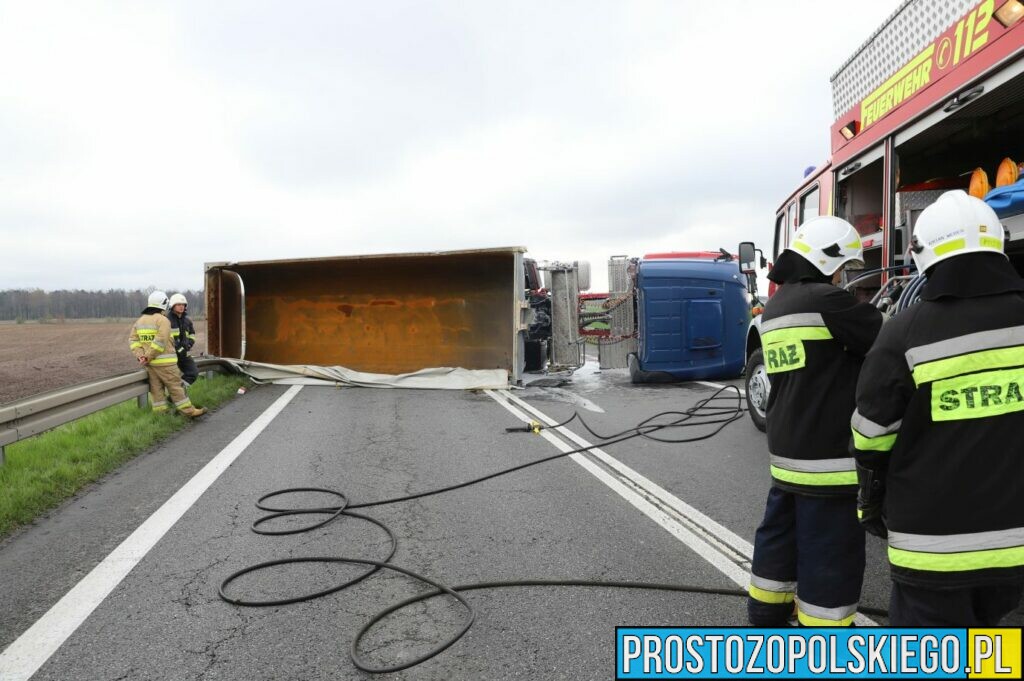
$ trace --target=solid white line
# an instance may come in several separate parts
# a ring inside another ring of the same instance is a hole
[[[199,498],[275,418],[300,390],[302,386],[292,386],[144,522],[45,614],[0,654],[0,678],[4,681],[26,681],[46,662]]]
[[[744,587],[748,584],[749,578],[748,572],[725,555],[661,509],[608,473],[581,453],[568,456],[635,507],[668,531],[737,584]],[[518,418],[528,422],[532,419],[504,398],[510,397],[506,391],[497,392],[486,390],[488,395]],[[562,452],[570,451],[574,448],[547,430],[542,430],[540,434]]]
[[[616,459],[599,448],[588,450],[594,456],[632,482],[666,502],[677,512],[709,532],[714,538],[748,559],[753,555],[753,548],[751,544],[698,510],[680,499],[641,474]],[[516,395],[507,392],[508,398],[515,402],[515,404],[528,411],[548,425],[553,425],[557,422]],[[592,444],[564,426],[556,430],[581,447],[588,447]],[[746,576],[742,585],[747,586]]]
[[[622,482],[616,480],[620,487],[624,487],[623,482],[637,489],[641,493],[631,492],[632,496],[640,499],[657,513],[650,512],[619,491],[631,503],[668,530],[740,586],[746,588],[749,582],[749,564],[753,556],[753,545],[639,473],[635,471],[597,447],[588,452],[621,475]],[[548,425],[553,425],[557,422],[539,410],[508,391],[499,391],[503,396]],[[685,535],[670,525],[682,525],[678,520],[670,518],[643,497],[647,495],[652,496],[683,518],[689,527]],[[581,447],[590,447],[591,443],[565,427],[556,430]],[[854,620],[861,626],[876,626],[876,622],[859,612]],[[740,567],[735,558],[736,553],[746,562],[746,568]],[[663,523],[656,515],[670,519],[670,524]],[[716,554],[717,558],[708,558],[708,552]],[[541,430],[542,436],[549,431]],[[601,471],[608,478],[615,479]],[[569,446],[561,451],[569,451]]]
[[[733,387],[737,389],[741,396],[746,396],[745,390],[736,386],[729,386],[722,384],[706,381],[697,380],[691,382],[718,389],[729,387]]]

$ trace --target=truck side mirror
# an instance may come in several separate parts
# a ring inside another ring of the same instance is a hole
[[[746,274],[756,274],[757,265],[755,244],[752,242],[740,242],[738,249],[740,270]]]

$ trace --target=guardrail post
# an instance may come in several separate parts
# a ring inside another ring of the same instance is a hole
[[[0,445],[0,466],[4,465],[5,461],[5,447],[2,445]]]
[[[149,393],[145,393],[137,396],[137,404],[140,409],[147,409],[149,406],[148,401]]]
[[[214,376],[215,372],[211,370],[209,370],[205,372],[205,379],[207,380],[211,380]]]

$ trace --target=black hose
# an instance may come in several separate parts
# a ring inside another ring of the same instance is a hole
[[[376,614],[358,631],[351,645],[350,656],[357,669],[372,673],[396,672],[419,664],[441,653],[460,639],[470,629],[476,613],[460,592],[498,588],[556,586],[645,589],[739,597],[747,597],[747,592],[742,590],[675,584],[658,584],[641,582],[533,579],[474,583],[452,587],[409,569],[389,562],[397,550],[397,539],[391,529],[374,518],[353,512],[353,509],[387,505],[431,496],[463,488],[531,467],[597,448],[639,437],[659,442],[680,444],[704,440],[716,435],[729,424],[742,417],[745,409],[737,387],[727,385],[685,411],[667,411],[651,416],[632,428],[606,435],[598,433],[577,412],[563,422],[548,426],[536,423],[526,428],[508,428],[509,432],[557,429],[577,420],[589,433],[603,442],[542,458],[441,488],[375,501],[352,504],[344,493],[325,488],[301,487],[281,489],[261,496],[256,503],[257,508],[268,513],[253,522],[251,528],[254,533],[272,536],[296,534],[323,527],[344,516],[367,521],[383,529],[390,541],[390,549],[382,561],[340,556],[287,558],[260,562],[232,573],[220,583],[218,593],[223,600],[238,606],[257,607],[277,606],[307,601],[341,591],[362,581],[383,569],[401,573],[434,587],[431,591],[398,602]],[[460,602],[468,612],[466,622],[456,634],[416,658],[391,666],[373,666],[359,654],[358,645],[371,628],[391,614],[406,607],[442,595],[451,596]],[[302,563],[335,563],[364,565],[370,568],[356,577],[337,585],[312,593],[278,599],[250,600],[228,594],[228,586],[245,575],[274,567]],[[312,492],[333,495],[341,501],[335,506],[289,508],[267,505],[267,500],[288,494]],[[298,515],[328,516],[320,522],[281,530],[265,529],[263,525],[273,520]],[[682,438],[655,437],[653,433],[672,428],[689,428],[701,426],[716,426],[709,432]],[[735,405],[730,407],[712,405],[716,400],[733,400],[721,394],[727,391],[735,391]],[[861,612],[886,615],[885,611],[861,607]],[[671,421],[662,423],[656,421],[666,417],[678,417]]]

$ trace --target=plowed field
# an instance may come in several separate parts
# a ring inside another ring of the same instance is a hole
[[[128,335],[132,320],[118,322],[99,322],[85,321],[42,324],[31,322],[22,324],[0,323],[0,404],[42,392],[69,386],[86,381],[132,371],[138,367],[128,348]],[[204,321],[196,321],[197,343],[191,355],[198,356],[206,349],[206,326]]]

